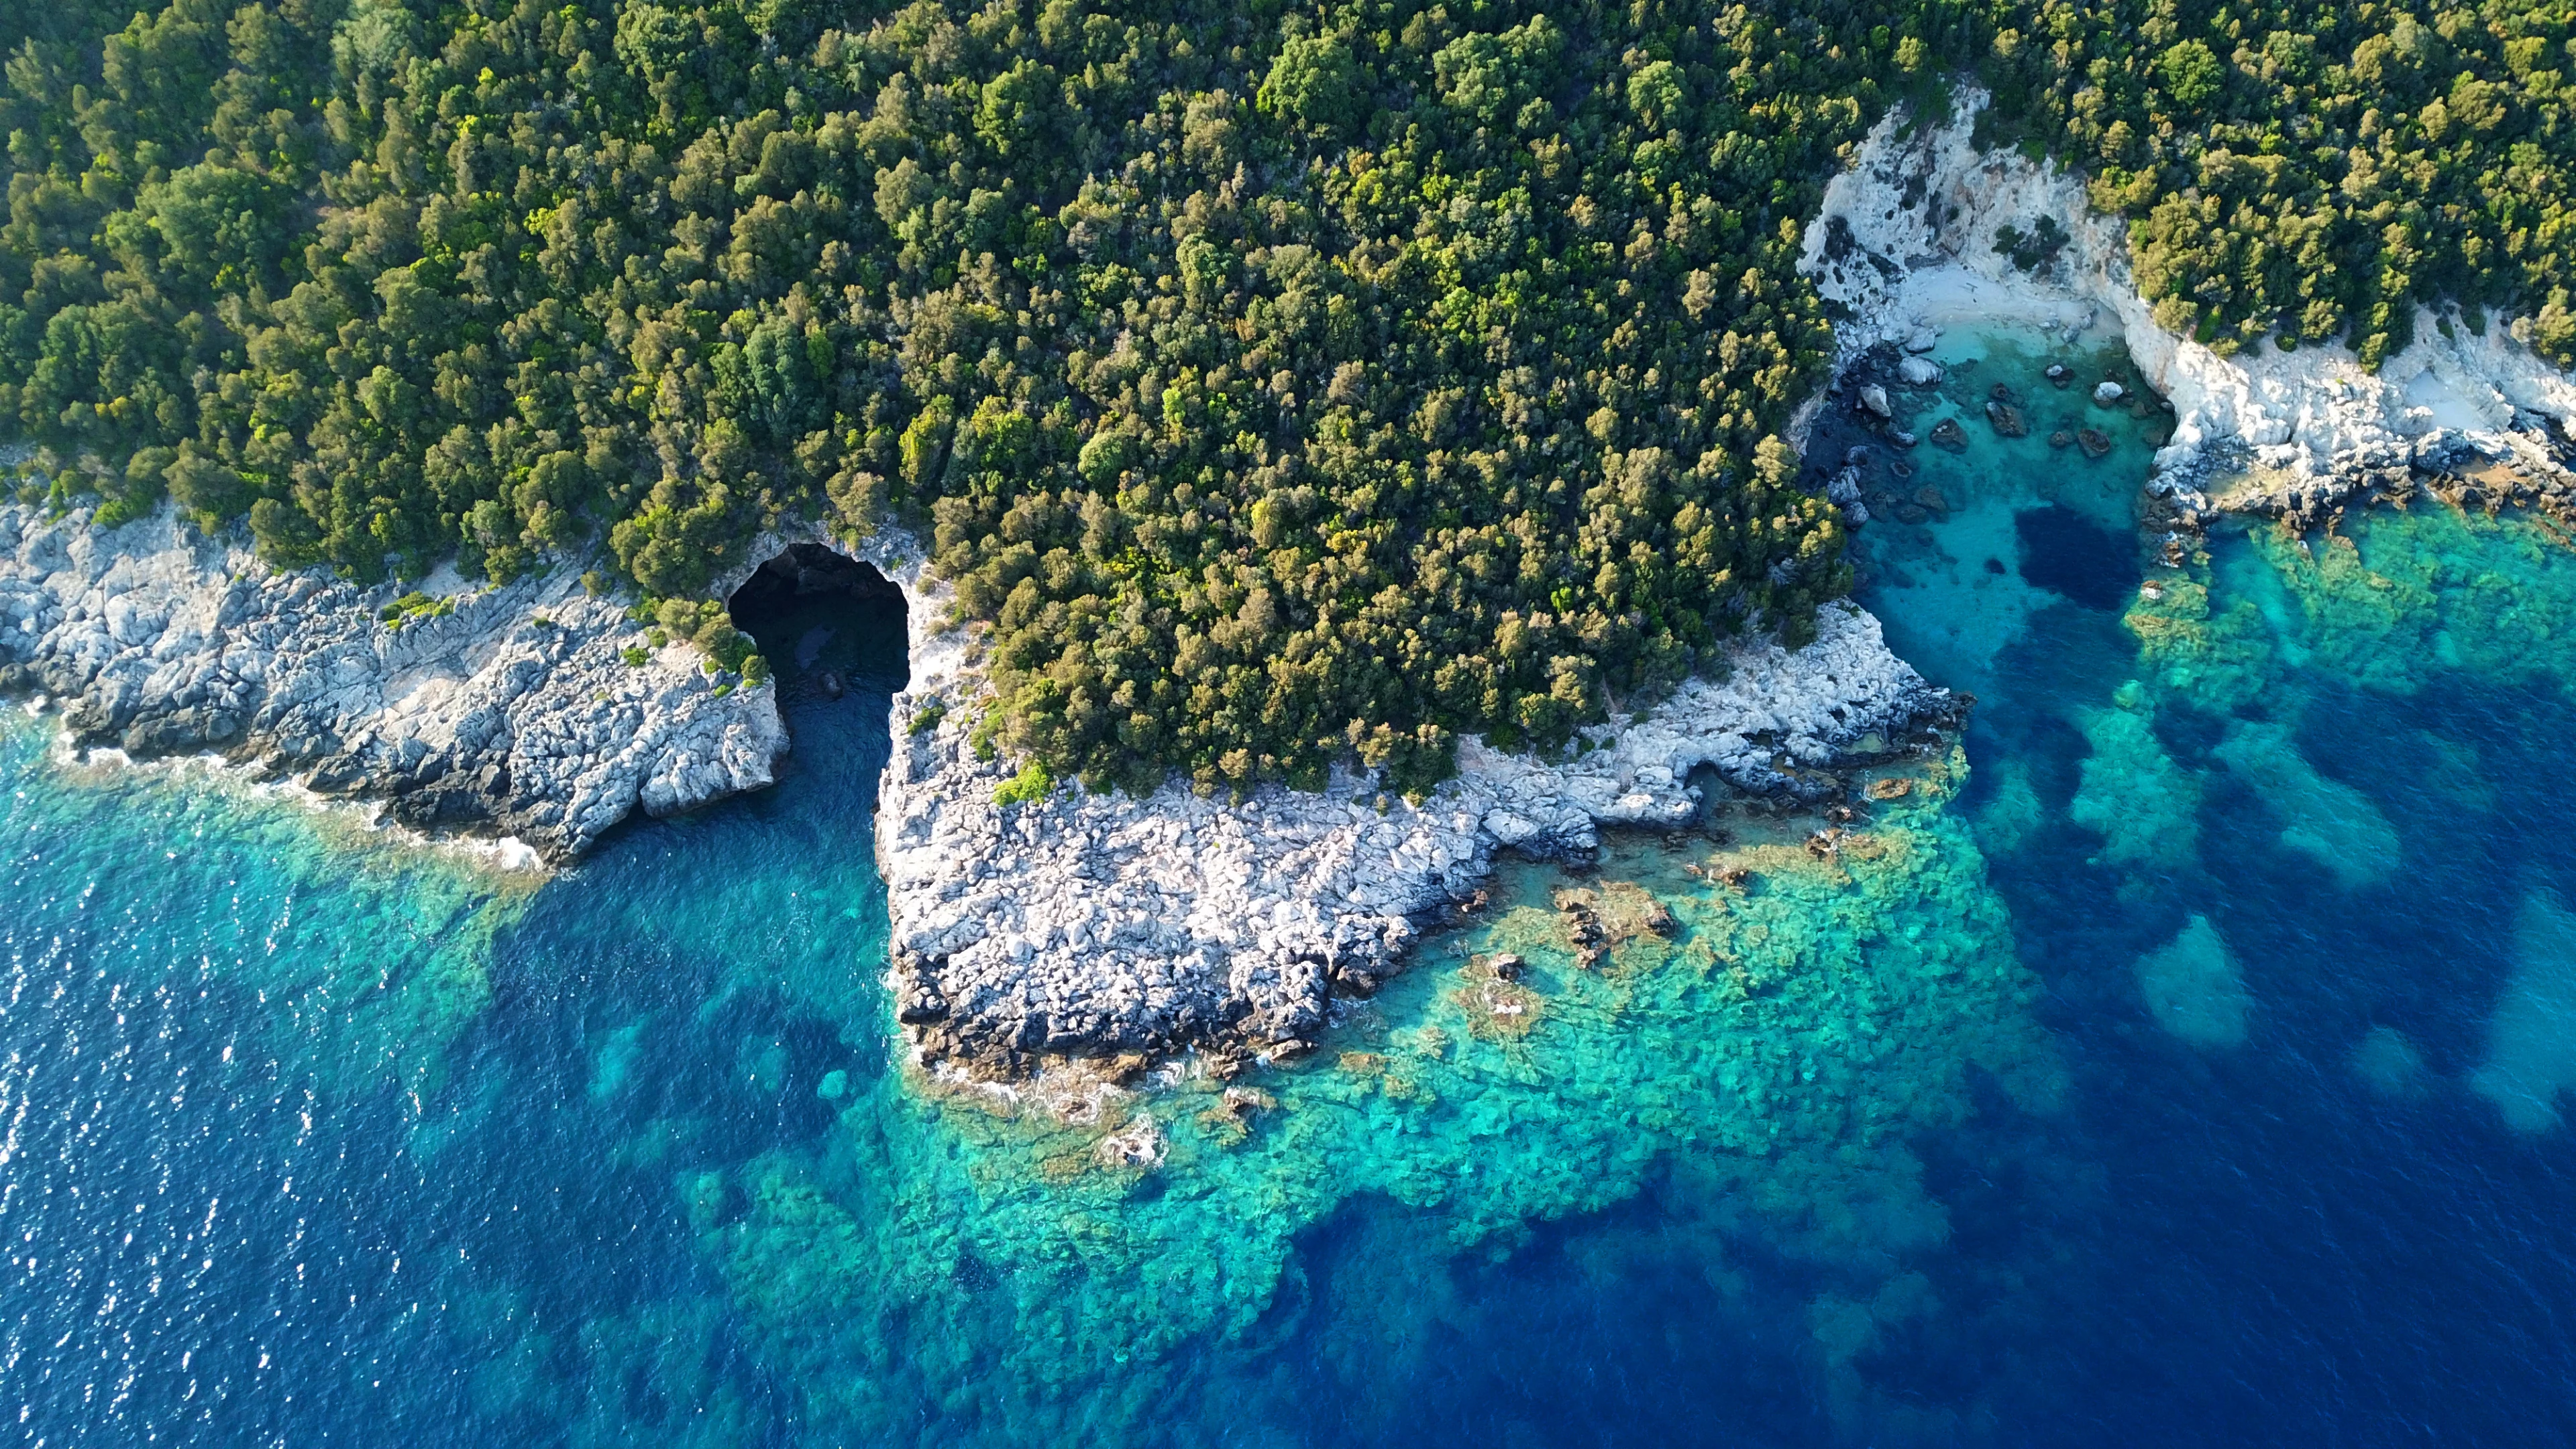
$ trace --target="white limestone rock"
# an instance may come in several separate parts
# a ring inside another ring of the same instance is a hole
[[[1957,704],[1886,649],[1876,620],[1848,602],[1825,607],[1815,642],[1794,653],[1766,641],[1737,647],[1723,682],[1695,678],[1652,709],[1617,720],[1600,747],[1564,762],[1461,743],[1458,775],[1415,806],[1346,775],[1316,794],[1265,787],[1237,805],[1172,783],[1142,799],[1064,786],[1042,801],[1003,808],[992,801],[1015,762],[978,760],[969,738],[983,688],[963,630],[944,630],[945,596],[922,579],[907,541],[883,536],[860,550],[906,590],[912,635],[911,683],[893,702],[893,752],[882,781],[875,831],[892,920],[893,980],[900,1014],[927,1057],[1021,1071],[1034,1056],[1262,1045],[1305,1038],[1322,1025],[1334,992],[1364,993],[1395,971],[1419,934],[1474,897],[1502,848],[1541,858],[1591,854],[1603,826],[1669,827],[1691,821],[1700,804],[1688,776],[1703,763],[1745,790],[1820,798],[1842,787],[1818,773],[1867,733],[1894,740],[1956,718]]]
[[[316,571],[276,573],[237,541],[210,539],[166,512],[107,531],[90,527],[85,510],[55,520],[14,503],[0,506],[0,686],[38,689],[59,703],[74,742],[143,756],[211,750],[326,791],[384,799],[395,822],[416,828],[518,837],[550,859],[575,857],[636,808],[665,815],[768,784],[786,742],[770,685],[724,689],[694,648],[674,645],[630,666],[624,655],[647,639],[616,604],[587,596],[569,569],[496,588],[472,588],[446,571],[425,582],[453,611],[389,626],[376,617],[395,587],[362,588]]]
[[[2576,423],[2576,380],[2520,344],[2528,320],[2495,319],[2480,334],[2419,312],[2414,343],[2370,373],[2342,346],[2309,343],[2286,353],[2264,340],[2228,357],[2157,326],[2134,284],[2123,224],[2091,210],[2080,177],[2007,148],[1981,153],[1971,143],[1972,120],[1987,96],[1968,89],[1948,125],[1908,129],[1902,113],[1885,116],[1857,150],[1851,169],[1829,182],[1819,215],[1806,232],[1800,266],[1826,297],[1852,310],[1838,337],[1847,358],[1885,342],[1918,352],[1934,327],[2016,322],[2074,341],[2116,328],[2141,374],[2174,409],[2176,428],[2158,457],[2157,488],[2189,506],[2208,505],[2198,490],[2219,472],[2232,476],[2228,505],[2295,514],[2310,514],[2374,485],[2403,480],[2425,438],[2454,434],[2544,492],[2570,488],[2563,450],[2544,425]],[[2001,226],[2032,232],[2043,216],[2063,226],[2069,239],[2056,258],[2033,274],[2019,271],[1993,245]]]

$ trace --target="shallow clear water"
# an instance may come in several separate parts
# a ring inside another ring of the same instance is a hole
[[[779,621],[769,654],[796,660],[793,769],[764,796],[623,832],[585,865],[533,888],[465,853],[416,850],[205,770],[69,770],[32,722],[0,731],[0,1356],[22,1443],[990,1444],[2559,1442],[2574,1434],[2576,1154],[2558,1091],[2576,1084],[2576,847],[2563,830],[2576,556],[2526,525],[2419,512],[2304,541],[2239,527],[2172,569],[2141,552],[2134,502],[2161,419],[2091,407],[2096,356],[2058,393],[2038,342],[1956,335],[1943,397],[1899,401],[1966,419],[1962,452],[1926,445],[1877,478],[1861,590],[1909,659],[1982,700],[1957,756],[1890,773],[1833,853],[1804,847],[1815,824],[1726,810],[1707,831],[1617,841],[1596,872],[1507,867],[1484,920],[1436,942],[1297,1070],[1166,1086],[1071,1125],[947,1095],[894,1066],[868,820],[900,623],[866,608]],[[1153,1172],[1100,1150],[1142,1112],[1170,1142]],[[1996,438],[1981,407],[1999,380],[2031,415],[2033,437]],[[2107,456],[2047,444],[2061,419],[2101,430]],[[1485,967],[1497,949],[1531,960],[1518,984]],[[1575,919],[1611,943],[1578,965]],[[854,683],[838,700],[807,686],[828,667]]]

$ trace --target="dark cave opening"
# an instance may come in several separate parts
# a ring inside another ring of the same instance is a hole
[[[905,596],[878,569],[818,543],[797,543],[765,562],[728,597],[727,608],[736,626],[752,637],[775,673],[781,709],[829,704],[856,693],[882,696],[903,688],[909,676]]]

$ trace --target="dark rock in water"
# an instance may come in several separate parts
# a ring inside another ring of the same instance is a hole
[[[2073,434],[2063,429],[2052,431],[2048,438],[2049,445],[2053,448],[2060,449],[2073,445],[2075,441]]]
[[[343,753],[325,759],[313,767],[304,780],[305,787],[319,794],[337,794],[356,790],[369,783],[371,776],[365,762],[353,754]]]
[[[2025,580],[2089,609],[2116,611],[2124,606],[2142,578],[2133,535],[2106,529],[2073,509],[2053,504],[2016,513],[2015,526],[2021,553],[2020,573]]]
[[[1949,510],[1949,505],[1945,495],[1935,486],[1927,484],[1917,490],[1913,496],[1913,502],[1936,513],[1946,514]]]
[[[1927,521],[1930,516],[1926,509],[1910,504],[1899,506],[1896,512],[1899,520],[1908,524],[1921,524]]]
[[[2062,363],[2051,363],[2045,371],[2045,376],[2052,384],[2062,387],[2069,385],[2072,377],[2071,370]]]
[[[1866,445],[1854,445],[1846,451],[1845,460],[1846,465],[1857,467],[1864,465],[1871,459],[1871,449]]]
[[[1893,476],[1900,480],[1909,479],[1914,476],[1915,470],[1912,465],[1902,461],[1898,461],[1891,464],[1890,470]]]
[[[2012,402],[2014,396],[2009,386],[1999,382],[1990,389],[1990,397],[1993,401],[2007,403]]]
[[[2021,411],[2010,403],[1993,399],[1986,404],[1986,413],[1990,422],[2000,436],[2011,438],[2027,437],[2029,429]]]
[[[1911,449],[1919,444],[1919,437],[1912,431],[1899,429],[1890,433],[1890,440],[1900,447]]]
[[[827,698],[838,699],[845,693],[846,685],[839,674],[828,669],[821,672],[817,680],[818,687]]]
[[[1933,444],[1952,451],[1964,451],[1967,441],[1964,430],[1955,417],[1945,417],[1932,428],[1930,436]]]
[[[2090,427],[2077,431],[2076,440],[2088,457],[2098,459],[2107,455],[2111,448],[2111,441],[2107,435]]]

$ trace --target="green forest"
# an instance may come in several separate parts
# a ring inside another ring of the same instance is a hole
[[[1993,90],[1985,137],[2084,168],[2098,206],[2126,215],[2160,320],[2223,347],[2345,340],[2371,362],[2405,342],[2415,302],[2454,304],[2469,328],[2505,315],[2562,364],[2576,353],[2564,76],[2576,69],[2566,5],[1787,0],[1758,8],[1683,0],[1459,0],[823,3],[819,0],[62,0],[0,14],[10,206],[0,233],[0,438],[36,446],[20,496],[129,520],[169,501],[210,530],[240,525],[278,565],[328,564],[359,580],[415,577],[445,559],[490,577],[573,560],[734,661],[745,645],[704,594],[763,528],[789,518],[914,529],[986,638],[990,740],[1030,763],[1020,782],[1310,784],[1354,756],[1409,791],[1441,778],[1460,734],[1541,747],[1684,678],[1731,631],[1800,622],[1847,583],[1837,516],[1796,489],[1784,421],[1825,378],[1832,323],[1793,267],[1803,226],[1848,147],[1893,103],[1937,107],[1966,79]]]

